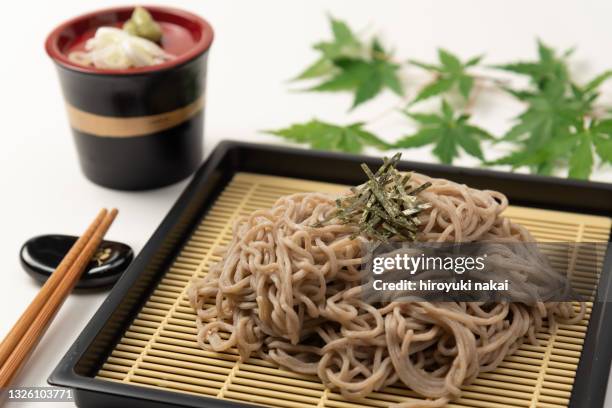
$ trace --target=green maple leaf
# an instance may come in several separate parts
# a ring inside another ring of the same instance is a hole
[[[439,65],[428,64],[419,61],[411,60],[412,64],[434,73],[436,77],[436,79],[424,87],[417,95],[412,102],[413,104],[431,97],[442,94],[456,88],[459,92],[466,100],[468,99],[474,84],[474,78],[467,73],[467,69],[478,64],[481,60],[483,56],[476,56],[464,63],[459,60],[457,56],[444,49],[439,49],[438,52]]]
[[[572,54],[572,49],[565,51],[562,55],[558,56],[554,49],[543,43],[542,41],[538,40],[537,45],[539,60],[535,61],[510,63],[496,66],[496,68],[528,76],[536,87],[541,90],[545,89],[550,82],[569,82],[569,70],[567,64],[567,57]]]
[[[346,58],[361,58],[364,54],[364,45],[361,41],[348,25],[348,24],[340,20],[334,18],[330,16],[330,23],[332,32],[334,37],[332,41],[323,41],[315,44],[314,48],[322,53],[324,57],[331,61]]]
[[[497,160],[484,163],[491,165],[509,165],[514,169],[526,166],[532,169],[533,172],[545,175],[550,175],[555,168],[567,161],[576,142],[575,136],[569,133],[558,136],[556,143],[551,143],[536,147],[519,149]]]
[[[325,57],[321,57],[299,74],[294,80],[302,80],[311,79],[323,76],[329,75],[335,71],[335,67],[332,61]]]
[[[594,163],[594,150],[603,163],[612,163],[612,119],[606,119],[601,121],[592,121],[589,127],[584,128],[576,134],[577,141],[569,161],[569,167],[568,176],[573,178],[588,179],[592,171]]]
[[[592,139],[597,153],[603,162],[612,163],[612,119],[607,119],[599,122],[592,126]]]
[[[305,123],[293,125],[283,129],[264,131],[266,132],[302,144],[308,144],[312,149],[339,151],[353,153],[360,153],[365,146],[372,146],[380,149],[385,150],[391,147],[390,145],[372,133],[363,129],[363,123],[357,123],[346,126],[336,125],[320,121],[315,119]]]
[[[454,158],[458,157],[461,150],[474,157],[484,160],[484,156],[481,146],[481,141],[495,139],[486,131],[468,123],[469,115],[455,113],[447,102],[443,100],[441,112],[437,114],[429,114],[405,113],[411,118],[420,124],[420,128],[415,134],[406,136],[398,141],[393,148],[413,148],[433,144],[432,153],[438,157],[442,163],[452,164]]]
[[[544,90],[529,94],[523,94],[518,98],[527,104],[526,110],[517,117],[516,123],[504,136],[501,140],[522,144],[529,148],[537,148],[548,143],[558,135],[566,133],[570,127],[579,125],[584,117],[591,108],[591,103],[582,98],[566,94],[566,84],[558,82],[551,82]]]
[[[578,140],[569,160],[569,168],[568,177],[583,179],[588,179],[592,171],[593,163],[592,140],[589,131],[585,131],[576,135],[577,140]]]
[[[352,107],[353,108],[375,97],[386,88],[399,95],[403,95],[404,91],[398,73],[400,65],[391,62],[392,54],[385,49],[377,38],[372,39],[369,44],[359,39],[346,23],[330,17],[333,40],[316,43],[314,47],[321,55],[318,59],[298,75],[295,80],[321,79],[320,83],[307,90],[323,92],[352,92],[354,96]]]
[[[333,73],[337,73],[340,70],[335,66],[334,61],[348,59],[360,59],[364,54],[364,45],[345,22],[330,17],[330,23],[333,36],[333,40],[316,43],[313,48],[322,54],[318,59],[299,74],[293,80],[302,80],[323,77],[327,77]]]
[[[594,150],[603,162],[612,163],[612,118],[601,121],[592,121],[588,127],[583,124],[556,137],[553,142],[532,148],[519,150],[488,164],[506,164],[516,168],[526,166],[530,167],[540,174],[551,174],[556,167],[563,166],[568,166],[568,177],[586,179],[590,177],[594,163]]]
[[[501,68],[530,77],[531,83],[530,90],[507,90],[516,98],[526,103],[527,107],[517,118],[515,124],[500,140],[516,144],[519,148],[509,154],[489,164],[508,164],[514,168],[529,167],[532,172],[549,175],[558,167],[567,165],[569,178],[589,178],[593,165],[593,148],[605,163],[609,155],[610,137],[612,129],[607,123],[587,120],[593,109],[593,104],[599,95],[599,87],[612,76],[612,71],[607,71],[597,76],[582,86],[573,83],[567,65],[567,58],[569,51],[560,56],[551,48],[538,41],[539,60],[534,62],[523,62],[501,66]]]
[[[339,91],[353,91],[354,95],[353,108],[375,97],[386,87],[400,95],[404,93],[397,75],[398,65],[383,61],[345,60],[336,64],[342,69],[329,79],[310,89],[313,91],[326,91],[330,92]]]

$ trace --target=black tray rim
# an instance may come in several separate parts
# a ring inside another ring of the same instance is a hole
[[[266,155],[291,155],[302,158],[336,160],[354,163],[366,162],[370,165],[380,164],[381,159],[377,157],[301,149],[283,146],[225,140],[219,143],[199,169],[141,251],[59,362],[47,380],[50,385],[73,388],[78,401],[80,393],[84,401],[93,398],[107,398],[107,402],[143,401],[158,406],[195,407],[204,405],[213,408],[240,408],[261,406],[209,397],[137,386],[79,375],[75,371],[75,366],[134,282],[136,282],[144,266],[153,256],[158,244],[171,229],[202,182],[214,173],[223,159],[239,149],[245,154],[257,152]],[[612,326],[607,322],[612,321],[612,302],[594,302],[570,399],[569,408],[592,407],[603,407],[612,357]],[[572,190],[589,190],[601,192],[612,197],[612,184],[545,176],[521,174],[485,169],[451,166],[417,162],[402,161],[401,168],[414,168],[424,172],[444,172],[473,177],[483,177],[515,181],[544,186],[551,186],[566,189],[570,195]],[[597,299],[612,299],[612,256],[608,250],[599,283]],[[593,211],[588,214],[605,214],[612,217],[612,204],[601,212]]]

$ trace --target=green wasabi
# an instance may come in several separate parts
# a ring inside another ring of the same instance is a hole
[[[124,23],[123,28],[129,34],[144,38],[157,43],[161,40],[162,34],[160,25],[156,22],[148,11],[142,7],[136,7],[133,12],[130,19]]]

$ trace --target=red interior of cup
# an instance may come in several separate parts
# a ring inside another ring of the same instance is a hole
[[[96,29],[102,26],[112,26],[119,27],[130,18],[135,7],[134,6],[113,8],[97,11],[76,17],[61,24],[49,34],[44,45],[49,56],[58,63],[70,69],[85,72],[99,74],[135,74],[161,70],[176,66],[194,58],[207,50],[210,46],[214,36],[212,28],[209,23],[197,15],[184,11],[167,7],[149,6],[144,6],[160,25],[163,33],[161,43],[162,48],[177,57],[173,59],[157,65],[119,70],[114,69],[101,69],[90,66],[84,66],[69,60],[68,56],[71,51],[83,50],[87,40],[94,36]]]

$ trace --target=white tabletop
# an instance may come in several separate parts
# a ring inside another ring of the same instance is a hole
[[[289,92],[286,81],[315,58],[310,44],[329,35],[326,12],[347,20],[354,26],[366,32],[380,32],[387,41],[395,46],[398,56],[429,61],[434,60],[436,46],[448,48],[464,58],[486,52],[490,63],[535,57],[535,37],[562,48],[578,46],[575,56],[577,75],[585,78],[612,67],[612,55],[609,51],[611,2],[604,0],[591,1],[519,0],[508,2],[442,0],[418,2],[380,0],[371,2],[316,0],[297,2],[275,1],[167,0],[164,4],[191,10],[207,18],[215,28],[215,40],[210,54],[207,96],[205,148],[208,154],[221,139],[236,139],[257,142],[280,142],[275,137],[262,135],[259,130],[280,127],[314,117],[344,123],[371,118],[393,105],[393,97],[386,95],[348,115],[351,96]],[[139,252],[187,182],[155,191],[131,193],[108,190],[90,183],[80,173],[54,68],[42,48],[46,34],[62,20],[92,9],[130,2],[110,1],[57,0],[45,2],[11,1],[6,3],[1,24],[0,109],[2,113],[0,143],[0,311],[0,335],[4,336],[40,287],[22,271],[17,258],[20,246],[27,238],[44,233],[80,234],[101,206],[118,206],[120,214],[107,238],[126,242]],[[71,295],[15,383],[20,386],[45,385],[47,376],[104,299],[105,293]],[[509,119],[521,109],[511,99],[498,93],[485,94],[477,109],[476,121],[497,135],[507,128]],[[389,139],[406,131],[406,124],[392,115],[375,124],[375,129]],[[404,159],[434,161],[427,148],[404,152]],[[597,169],[592,179],[612,182],[612,166]],[[71,404],[28,404],[14,406],[59,406]],[[455,164],[476,165],[475,161],[463,159]],[[612,101],[612,87],[607,83],[608,99]],[[612,407],[612,398],[608,395],[606,407]],[[409,73],[417,81],[421,74]]]

